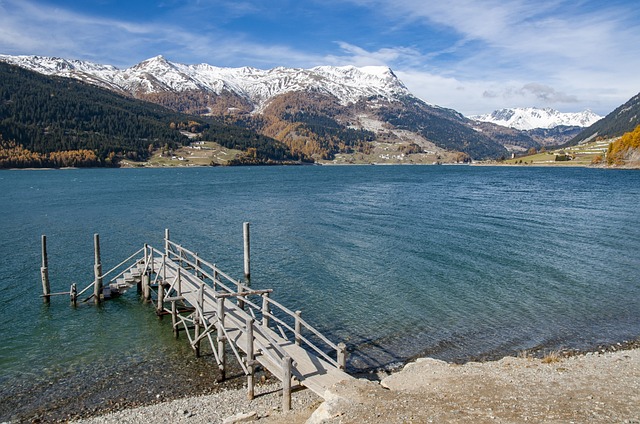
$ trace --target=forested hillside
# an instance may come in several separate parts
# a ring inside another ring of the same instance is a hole
[[[123,155],[133,159],[148,157],[150,149],[166,144],[174,146],[189,141],[176,129],[171,129],[169,125],[171,121],[178,121],[184,117],[159,106],[123,97],[111,92],[73,80],[44,76],[9,65],[0,62],[0,132],[5,142],[13,142],[31,152],[43,154],[54,152],[80,150],[85,149],[95,152],[99,164],[110,166],[116,156]]]
[[[233,164],[291,161],[302,159],[303,155],[292,155],[287,147],[268,137],[259,135],[252,131],[213,120],[180,114],[158,105],[130,98],[71,79],[46,76],[0,62],[0,167],[117,166],[119,159],[124,157],[134,160],[144,160],[156,149],[162,147],[174,148],[182,144],[191,142],[179,129],[190,129],[201,133],[201,138],[218,142],[227,147],[249,150],[246,155],[235,160]]]
[[[476,159],[496,158],[506,154],[507,150],[495,140],[471,128],[470,121],[458,113],[450,109],[431,107],[412,97],[405,97],[402,102],[395,102],[380,107],[378,114],[382,119],[398,128],[417,132],[427,139],[432,141],[438,146],[450,150],[463,152]]]
[[[285,144],[291,151],[304,156],[319,159],[332,159],[336,153],[350,153],[356,150],[364,150],[369,146],[369,142],[375,138],[375,134],[369,131],[350,128],[344,124],[338,122],[335,117],[344,115],[345,107],[339,104],[336,98],[326,94],[309,92],[290,92],[277,97],[272,100],[259,117],[240,117],[239,122]]]
[[[606,117],[600,120],[580,133],[575,137],[565,144],[571,146],[592,138],[611,138],[620,136],[627,132],[633,131],[636,126],[640,124],[640,94],[638,94],[606,116]]]

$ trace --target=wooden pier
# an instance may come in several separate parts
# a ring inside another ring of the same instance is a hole
[[[43,298],[47,303],[52,295],[69,295],[72,303],[92,301],[97,303],[123,293],[133,287],[139,288],[145,301],[153,304],[159,316],[171,315],[174,336],[183,331],[196,355],[200,356],[202,344],[208,345],[224,380],[229,358],[235,358],[247,377],[247,398],[254,399],[254,375],[256,366],[262,366],[282,382],[283,393],[282,410],[291,409],[291,390],[293,385],[302,385],[324,398],[328,389],[338,382],[353,378],[346,373],[346,348],[343,343],[335,344],[304,320],[300,311],[292,311],[273,299],[271,289],[256,290],[239,280],[234,279],[211,263],[201,258],[195,253],[170,240],[169,230],[165,230],[164,246],[161,251],[147,244],[103,275],[98,234],[94,235],[94,281],[79,292],[73,284],[68,292],[50,294],[46,245],[46,236],[42,238],[42,276]],[[249,278],[249,224],[244,224],[244,277]]]

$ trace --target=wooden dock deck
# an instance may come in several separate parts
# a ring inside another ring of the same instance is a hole
[[[78,294],[74,285],[68,293],[49,293],[45,238],[43,235],[43,257],[42,280],[45,301],[55,294],[69,294],[74,303],[93,287],[93,292],[86,300],[93,299],[96,303],[122,293],[133,287],[139,287],[144,299],[154,303],[158,316],[171,315],[174,334],[185,333],[196,355],[200,356],[202,343],[208,346],[219,367],[221,378],[225,378],[228,357],[235,357],[247,378],[247,395],[250,400],[254,395],[254,374],[256,366],[260,365],[282,381],[283,389],[283,411],[291,408],[291,387],[297,383],[323,397],[329,388],[340,381],[352,379],[346,372],[346,346],[332,342],[303,319],[300,311],[292,311],[273,299],[271,289],[256,290],[239,280],[232,278],[214,265],[202,259],[195,253],[170,240],[169,231],[165,229],[164,250],[159,250],[147,245],[103,275],[100,258],[99,239],[96,234],[94,241],[95,252],[94,281]],[[245,222],[245,276],[249,276],[248,239],[248,224]]]

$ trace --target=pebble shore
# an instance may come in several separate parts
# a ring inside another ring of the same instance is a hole
[[[540,359],[524,355],[484,363],[472,362],[460,365],[424,357],[408,364],[401,370],[377,382],[359,379],[333,388],[327,402],[307,390],[295,391],[292,401],[293,411],[285,414],[281,410],[280,384],[268,383],[256,387],[257,398],[248,403],[244,389],[230,390],[206,396],[191,397],[139,408],[116,412],[76,422],[84,424],[135,423],[220,423],[243,419],[256,420],[264,424],[321,423],[487,423],[550,422],[555,423],[586,422],[605,423],[616,422],[634,424],[640,423],[640,349],[601,351],[564,357],[552,354]]]
[[[232,389],[209,395],[190,397],[111,413],[101,416],[75,421],[76,424],[154,423],[159,424],[184,423],[197,424],[222,423],[225,419],[235,416],[251,416],[255,419],[263,419],[272,415],[278,414],[286,418],[281,409],[281,385],[278,383],[258,384],[255,389],[255,398],[249,402],[246,397],[246,389]],[[292,414],[304,411],[312,412],[323,400],[308,390],[299,390],[292,393]]]

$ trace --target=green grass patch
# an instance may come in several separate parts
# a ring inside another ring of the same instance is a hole
[[[569,166],[587,166],[598,163],[598,158],[604,159],[606,151],[611,140],[597,141],[561,149],[552,150],[531,155],[525,155],[506,160],[502,163],[513,165],[528,165]],[[556,158],[562,158],[566,156],[571,160],[557,160]]]

